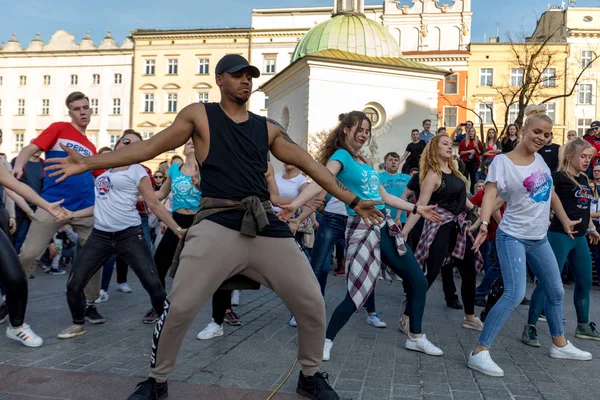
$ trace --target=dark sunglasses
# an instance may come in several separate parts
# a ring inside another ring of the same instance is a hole
[[[165,178],[161,175],[155,175],[154,178],[157,179],[162,179]]]

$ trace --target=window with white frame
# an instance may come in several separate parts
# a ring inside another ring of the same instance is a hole
[[[581,67],[584,68],[588,67],[592,63],[593,53],[591,50],[583,50],[581,53]]]
[[[91,132],[87,131],[86,134],[87,138],[96,146],[98,145],[98,133],[96,132]]]
[[[50,114],[50,100],[48,99],[42,99],[41,115],[42,115],[46,116]]]
[[[99,100],[96,98],[92,98],[90,101],[90,106],[93,115],[98,115],[99,109]]]
[[[578,118],[577,121],[577,133],[579,137],[583,137],[590,126],[592,122],[592,118]]]
[[[444,116],[444,126],[447,127],[455,127],[457,126],[458,114],[458,107],[454,106],[446,106],[443,108]]]
[[[144,94],[143,112],[149,113],[153,113],[154,111],[154,94],[152,93],[148,93]]]
[[[592,104],[592,94],[593,88],[592,84],[580,84],[578,88],[578,103],[581,104],[588,104],[588,105]]]
[[[541,85],[543,87],[556,87],[556,68],[545,68],[542,74],[542,78]]]
[[[493,103],[489,102],[484,102],[482,103],[477,103],[477,112],[484,124],[488,124],[492,122],[492,115]]]
[[[147,59],[145,60],[144,73],[146,75],[155,75],[155,60],[153,59]]]
[[[73,85],[77,85],[78,83],[78,75],[74,74],[70,75],[70,84]]]
[[[120,137],[121,136],[117,135],[112,134],[109,136],[110,146],[113,150],[117,142]]]
[[[14,136],[14,152],[20,152],[24,146],[24,133],[15,133]]]
[[[546,114],[551,118],[553,122],[555,122],[556,112],[556,104],[554,103],[545,103],[541,105],[546,107]]]
[[[26,86],[27,82],[27,77],[25,75],[21,75],[19,78],[19,85],[22,86]]]
[[[100,83],[100,75],[98,74],[93,74],[93,84],[95,85],[99,85]]]
[[[113,107],[112,114],[115,115],[120,115],[121,113],[121,99],[119,98],[113,98]]]
[[[267,74],[274,74],[276,71],[276,59],[274,58],[268,58],[264,60],[264,73]]]
[[[44,75],[43,78],[43,85],[45,86],[49,86],[51,83],[51,76],[49,75]]]
[[[522,68],[511,68],[510,75],[510,85],[516,87],[520,87],[523,85],[524,73],[524,69]]]
[[[167,112],[173,113],[177,112],[177,94],[171,93],[170,92],[167,96]]]
[[[199,58],[198,61],[198,74],[209,74],[209,59],[207,58]]]
[[[445,77],[444,93],[447,94],[458,94],[458,74],[453,74]]]
[[[122,74],[118,73],[114,74],[114,84],[122,84]]]
[[[18,99],[17,115],[25,115],[25,99]]]
[[[197,102],[202,103],[208,103],[209,101],[209,96],[208,92],[197,92]]]
[[[174,75],[178,74],[178,59],[168,59],[167,62],[167,75]]]
[[[493,68],[480,68],[480,73],[479,86],[492,86],[493,84]]]
[[[510,105],[508,109],[508,123],[511,124],[515,122],[517,118],[519,111],[519,105],[516,103],[514,103]]]
[[[155,133],[151,132],[144,131],[142,132],[141,133],[142,137],[145,141],[146,140],[150,139],[153,135]]]

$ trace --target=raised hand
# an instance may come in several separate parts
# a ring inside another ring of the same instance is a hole
[[[580,219],[575,221],[569,220],[567,223],[563,224],[563,228],[564,228],[566,234],[567,234],[572,238],[570,239],[574,239],[574,234],[578,232],[573,230],[576,225],[580,223],[581,223],[582,219]]]
[[[384,203],[379,201],[365,200],[360,200],[354,209],[358,216],[360,216],[367,225],[367,226],[371,226],[372,223],[378,224],[382,222],[384,217],[383,213],[379,210],[375,208],[376,205],[380,205]]]
[[[278,218],[282,221],[286,222],[287,221],[291,218],[293,217],[297,210],[297,208],[291,204],[287,204],[289,205],[284,205],[280,206],[281,210],[277,213]]]
[[[428,206],[418,206],[417,211],[418,214],[427,219],[433,222],[440,222],[442,221],[442,217],[434,210],[438,206],[436,205],[432,205]]]
[[[479,230],[479,232],[473,244],[472,249],[476,253],[487,237],[488,231],[487,225],[483,224],[482,224]]]
[[[49,174],[50,177],[58,177],[55,182],[60,182],[67,178],[67,177],[80,174],[86,171],[85,162],[85,158],[77,152],[68,148],[62,144],[60,144],[61,148],[68,153],[68,156],[64,158],[51,158],[46,160],[46,164],[53,163],[45,168],[46,171],[55,171]]]

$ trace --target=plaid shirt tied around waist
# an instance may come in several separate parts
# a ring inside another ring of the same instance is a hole
[[[401,230],[388,214],[381,224],[368,227],[360,216],[348,216],[346,231],[346,265],[348,273],[347,280],[348,292],[356,306],[357,312],[361,309],[369,295],[374,289],[380,275],[385,268],[381,262],[380,243],[382,229],[387,229],[390,236],[394,238],[400,256],[406,255],[407,248],[402,238]]]
[[[447,254],[443,265],[448,264],[452,256],[463,261],[467,244],[467,237],[474,243],[474,239],[469,229],[472,223],[466,217],[466,211],[456,216],[439,206],[435,209],[442,218],[442,222],[433,222],[429,220],[425,220],[423,229],[415,254],[417,260],[423,270],[426,271],[425,263],[429,255],[429,250],[436,236],[438,231],[441,226],[454,221],[458,224],[459,232],[456,240],[456,244],[452,252]],[[476,270],[479,271],[483,266],[483,259],[480,252],[475,252],[476,262]]]

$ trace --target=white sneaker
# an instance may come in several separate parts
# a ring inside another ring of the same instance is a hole
[[[99,304],[105,302],[109,300],[109,296],[107,292],[101,289],[99,298],[95,300],[95,304]]]
[[[443,356],[443,351],[437,347],[427,339],[426,335],[422,334],[419,338],[414,338],[408,337],[405,342],[405,348],[410,350],[417,351],[430,355],[435,356]]]
[[[297,327],[297,323],[294,316],[292,315],[290,316],[289,325],[292,327]]]
[[[475,355],[472,351],[468,358],[468,367],[483,374],[494,377],[504,377],[504,372],[492,359],[488,351],[482,351]]]
[[[240,291],[238,290],[233,290],[231,297],[231,305],[234,306],[239,306],[240,302]]]
[[[38,347],[42,346],[43,342],[42,338],[41,338],[32,331],[29,325],[24,324],[19,328],[14,328],[10,326],[6,328],[6,336],[10,339],[20,341],[24,345],[28,347]]]
[[[223,326],[218,324],[213,321],[209,323],[205,329],[198,333],[197,338],[199,340],[206,340],[221,336],[223,336],[224,333]]]
[[[563,347],[559,347],[553,344],[551,346],[549,355],[553,358],[561,359],[580,360],[592,360],[592,354],[588,352],[584,351],[578,349],[574,346],[567,340],[567,345]]]
[[[117,284],[117,291],[125,293],[132,293],[132,289],[129,287],[127,283],[120,283],[122,284]]]
[[[369,315],[368,314],[366,323],[377,328],[386,328],[387,326],[388,325],[379,318],[380,313],[376,313],[376,314]]]
[[[332,340],[326,338],[324,346],[322,361],[329,361],[330,359],[330,355],[333,344]]]
[[[483,322],[478,318],[480,317],[476,317],[472,320],[469,320],[464,317],[463,323],[462,327],[468,329],[479,331],[482,331],[484,326]]]

